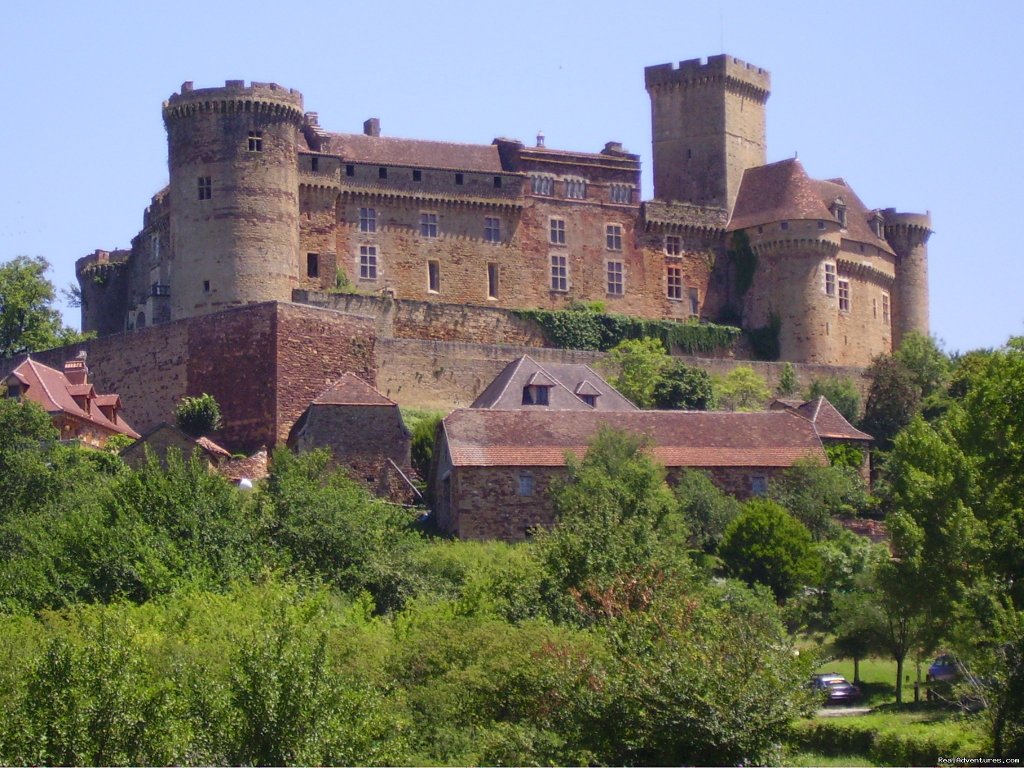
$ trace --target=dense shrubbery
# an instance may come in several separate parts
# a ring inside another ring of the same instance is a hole
[[[657,339],[667,348],[694,355],[711,354],[729,349],[741,335],[740,328],[706,323],[651,320],[624,315],[597,312],[585,307],[566,310],[517,310],[516,314],[536,322],[543,330],[547,343],[558,348],[606,351],[628,339]]]

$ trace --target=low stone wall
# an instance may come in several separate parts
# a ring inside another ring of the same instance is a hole
[[[468,406],[508,362],[526,353],[540,362],[589,364],[604,376],[609,372],[601,366],[607,354],[601,352],[508,345],[479,344],[408,339],[378,339],[376,346],[377,385],[380,391],[403,406],[444,410]],[[725,376],[737,366],[748,366],[764,378],[774,392],[786,363],[750,361],[716,358],[678,357],[688,364],[703,368],[713,375]],[[793,364],[800,392],[805,391],[815,378],[850,377],[864,394],[867,385],[861,369],[816,365]]]

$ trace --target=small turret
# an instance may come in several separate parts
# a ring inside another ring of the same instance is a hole
[[[897,349],[903,337],[913,330],[926,336],[930,334],[927,242],[932,233],[930,213],[900,213],[890,208],[883,211],[885,238],[896,253],[895,275],[892,318],[893,349]]]

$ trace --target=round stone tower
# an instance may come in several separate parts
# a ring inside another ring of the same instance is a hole
[[[927,270],[927,242],[932,232],[930,213],[900,213],[891,208],[883,211],[885,238],[896,253],[892,316],[893,349],[897,349],[905,333],[915,331],[927,336],[930,332],[929,313],[929,296]]]
[[[170,183],[171,320],[215,312],[234,305],[271,300],[289,300],[299,273],[299,221],[297,148],[303,116],[302,94],[271,84],[228,80],[223,88],[195,89],[189,81],[163,105],[163,117],[168,136],[168,156]]]

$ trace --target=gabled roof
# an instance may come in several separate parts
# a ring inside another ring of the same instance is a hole
[[[844,237],[851,240],[871,244],[889,253],[894,252],[885,240],[876,236],[869,223],[877,212],[867,208],[844,179],[816,180],[809,177],[798,159],[792,158],[748,169],[744,171],[733,212],[727,230],[732,231],[786,220],[813,220],[836,221],[831,208],[838,197],[847,208]]]
[[[322,152],[340,156],[343,161],[376,165],[430,168],[499,174],[503,170],[497,147],[493,144],[487,145],[464,144],[439,141],[419,140],[361,134],[329,133],[326,142],[320,147]]]
[[[775,400],[770,407],[775,410],[783,409],[801,415],[812,423],[819,437],[826,439],[854,440],[868,442],[873,441],[874,437],[853,427],[846,419],[831,403],[826,397],[821,396],[809,401],[782,399]]]
[[[509,363],[476,399],[470,407],[478,409],[510,410],[523,408],[522,399],[523,387],[530,386],[550,386],[548,406],[526,406],[532,409],[565,410],[636,411],[636,407],[586,364],[564,363],[539,363],[527,354]],[[584,394],[597,396],[596,408],[589,406],[579,397]]]
[[[312,401],[312,405],[370,405],[391,406],[398,407],[396,403],[382,394],[372,386],[350,372],[346,372],[333,384]]]
[[[117,395],[96,396],[91,384],[71,385],[62,372],[40,363],[29,357],[12,371],[8,378],[15,377],[23,388],[22,396],[39,405],[51,415],[62,413],[93,425],[107,432],[124,434],[136,439],[140,436],[120,416],[113,421],[98,407],[83,408],[76,400],[76,396],[85,398],[86,405],[92,400],[93,405],[100,406],[99,397],[105,397],[103,405],[110,404],[109,398]]]
[[[753,413],[681,411],[634,411],[630,412],[572,411],[503,411],[471,408],[456,410],[442,422],[453,466],[564,466],[567,451],[582,456],[600,428],[607,426],[650,438],[652,456],[667,467],[787,467],[801,459],[826,460],[822,445],[810,421],[788,410]]]

